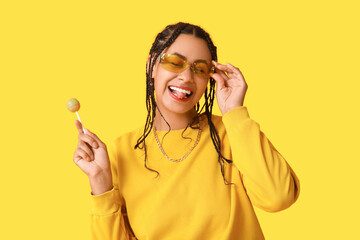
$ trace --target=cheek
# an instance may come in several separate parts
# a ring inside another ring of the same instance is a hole
[[[207,86],[208,86],[209,80],[205,81],[207,80],[204,81],[203,79],[204,82],[202,82],[198,85],[198,89],[201,94],[201,96],[203,95]]]
[[[168,86],[167,88],[168,83],[169,82],[164,80],[164,79],[155,79],[155,95],[158,97],[160,97],[164,95],[164,93],[165,95],[167,90],[168,92]]]
[[[171,80],[175,79],[177,75],[171,72],[165,70],[159,69],[157,73],[156,74],[156,78],[154,79],[155,83],[155,89],[157,89],[163,92],[163,91],[167,89],[167,86]]]
[[[163,86],[157,86],[155,83],[155,92],[154,90],[155,99],[163,99],[161,98],[165,95],[164,94]]]

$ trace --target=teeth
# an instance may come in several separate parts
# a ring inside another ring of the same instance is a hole
[[[182,92],[189,95],[191,94],[191,91],[186,90],[175,87],[168,87],[172,90],[175,90],[179,92]]]

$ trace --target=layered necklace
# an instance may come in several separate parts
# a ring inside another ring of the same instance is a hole
[[[155,124],[153,126],[153,130],[156,141],[159,148],[165,157],[169,160],[173,162],[179,162],[185,159],[192,151],[197,145],[200,139],[201,133],[201,127],[200,116],[199,118],[199,128],[197,138],[194,144],[184,156],[178,159],[171,158],[166,154],[159,141],[156,131]]]

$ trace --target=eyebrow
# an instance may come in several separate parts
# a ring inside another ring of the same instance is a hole
[[[173,53],[173,54],[183,58],[187,60],[187,58],[181,54],[177,52]],[[208,63],[207,62],[207,61],[203,59],[198,59],[194,61],[200,61]]]
[[[185,59],[188,59],[186,57],[177,52],[173,53],[173,54],[181,57]]]

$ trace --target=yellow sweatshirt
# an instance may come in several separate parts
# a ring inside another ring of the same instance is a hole
[[[143,134],[143,127],[119,137],[108,147],[113,176],[113,189],[100,195],[91,195],[91,233],[94,240],[120,240],[128,239],[151,240],[251,240],[259,240],[264,238],[260,225],[253,209],[253,205],[269,212],[276,212],[287,208],[295,202],[299,195],[299,180],[287,162],[260,130],[259,124],[250,118],[246,106],[241,106],[230,111],[223,116],[213,115],[212,119],[221,139],[223,156],[234,161],[230,164],[225,163],[225,178],[235,185],[225,185],[218,160],[218,155],[213,144],[205,114],[201,124],[202,131],[199,143],[183,161],[177,162],[169,161],[160,150],[156,142],[153,132],[146,138],[148,153],[147,167],[159,171],[159,177],[155,178],[156,174],[144,167],[144,150],[134,149],[137,139]],[[157,131],[159,140],[168,156],[174,158],[180,158],[193,146],[198,133],[197,129],[188,128],[182,136],[183,129],[171,131],[162,139],[167,131]]]

